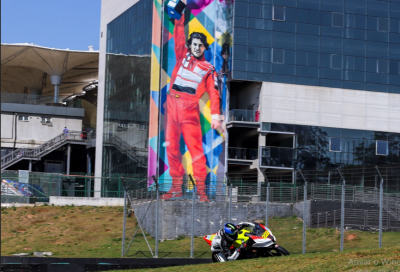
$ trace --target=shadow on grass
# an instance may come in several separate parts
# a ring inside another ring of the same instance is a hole
[[[190,258],[190,252],[171,252],[173,251],[167,252],[162,252],[158,251],[158,257],[161,258]],[[125,257],[136,258],[153,258],[153,257],[150,251],[135,251],[137,252],[132,252],[127,254]],[[194,252],[193,255],[194,258],[211,258],[211,252]]]

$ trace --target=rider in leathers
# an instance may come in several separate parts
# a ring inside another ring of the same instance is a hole
[[[219,262],[234,261],[239,257],[240,253],[240,249],[235,249],[232,253],[230,249],[235,240],[236,241],[238,236],[238,232],[242,229],[246,227],[250,227],[254,228],[256,226],[252,223],[247,222],[243,222],[236,226],[231,223],[224,224],[224,228],[220,229],[212,241],[211,248],[212,254],[212,258],[214,262]],[[226,232],[231,232],[230,234]]]

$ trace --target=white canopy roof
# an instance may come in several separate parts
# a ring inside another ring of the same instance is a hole
[[[92,82],[98,79],[98,67],[99,51],[87,51],[65,50],[43,47],[32,44],[5,44],[1,43],[1,82],[2,92],[10,92],[23,93],[25,88],[32,89],[43,89],[42,95],[54,95],[54,88],[50,82],[49,76],[54,75],[62,75],[63,79],[60,88],[60,96],[70,95],[81,92],[82,88]]]

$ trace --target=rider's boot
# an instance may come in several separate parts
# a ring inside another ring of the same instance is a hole
[[[172,185],[169,191],[160,197],[160,199],[168,200],[169,199],[182,197],[183,196],[182,191],[182,186],[183,182],[182,178],[173,178],[172,181]]]

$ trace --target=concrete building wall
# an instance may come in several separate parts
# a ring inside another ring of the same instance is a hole
[[[265,82],[262,84],[261,115],[260,121],[265,122],[269,122],[295,124],[319,126],[391,132],[400,132],[400,94],[332,88],[278,83]]]
[[[1,146],[10,148],[14,147],[15,134],[16,134],[16,148],[25,147],[35,147],[49,140],[62,133],[65,126],[70,130],[75,131],[82,131],[82,119],[79,119],[59,116],[51,117],[51,123],[42,123],[42,116],[26,113],[19,115],[28,116],[28,121],[22,121],[18,119],[18,115],[14,115],[5,113],[1,113]],[[16,133],[15,133],[14,124],[16,124]],[[14,118],[17,118],[15,123]]]
[[[72,204],[76,206],[123,206],[124,204],[124,198],[103,198],[81,197],[68,197],[50,196],[49,204],[52,205],[59,206],[72,205]]]
[[[104,101],[106,62],[106,58],[107,24],[109,23],[134,4],[138,2],[138,0],[102,0],[101,9],[100,35],[99,56],[98,92],[97,109],[97,122],[96,133],[101,137],[96,137],[96,150],[95,175],[99,178],[102,174],[102,154],[103,138],[100,136],[103,135],[103,131],[104,123],[103,125],[104,115]],[[95,185],[95,191],[100,192],[101,182],[100,180],[96,180]],[[95,195],[99,197],[101,195]]]
[[[13,140],[14,138],[14,129],[15,115],[9,114],[1,114],[1,138],[3,143],[3,139],[6,140]]]

